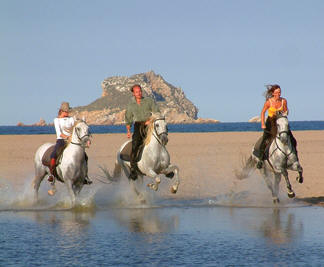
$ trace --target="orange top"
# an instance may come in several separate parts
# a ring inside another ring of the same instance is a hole
[[[283,100],[282,98],[281,106],[279,108],[275,108],[272,104],[271,98],[270,100],[269,98],[270,106],[268,110],[268,116],[270,117],[274,117],[272,116],[276,115],[276,112],[281,111],[283,111],[284,106],[283,104]]]

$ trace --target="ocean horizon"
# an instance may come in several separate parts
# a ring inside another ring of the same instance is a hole
[[[168,128],[170,133],[174,133],[199,132],[231,132],[262,131],[261,127],[259,122],[221,122],[217,123],[204,123],[200,124],[196,123],[190,124],[168,124]],[[0,126],[0,135],[26,135],[49,134],[55,134],[54,126]],[[324,121],[290,121],[290,127],[292,131],[320,130],[324,130]],[[125,133],[126,131],[125,125],[89,125],[91,133],[96,134],[119,133]]]

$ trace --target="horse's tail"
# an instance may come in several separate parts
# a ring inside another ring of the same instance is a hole
[[[120,178],[122,173],[122,168],[121,164],[120,153],[118,152],[117,156],[117,160],[116,160],[114,168],[113,173],[114,174],[110,175],[109,170],[105,167],[99,166],[99,167],[102,171],[104,173],[104,177],[108,179],[111,182],[115,182],[119,181]]]
[[[108,168],[105,166],[99,166],[99,167],[103,173],[104,174],[103,178],[105,178],[110,182],[116,182],[120,179],[119,178],[118,176],[115,176],[115,173],[116,165],[113,173],[113,177],[112,175],[110,175]]]
[[[121,166],[117,160],[115,163],[115,165],[113,173],[113,178],[115,179],[119,179],[121,176]]]
[[[251,154],[247,159],[245,158],[242,159],[242,166],[243,166],[241,171],[235,171],[236,178],[240,180],[248,178],[251,173],[255,168],[255,161],[252,156]]]

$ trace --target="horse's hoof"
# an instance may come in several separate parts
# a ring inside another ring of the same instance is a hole
[[[293,192],[288,192],[288,197],[290,198],[294,198],[295,197],[295,193]]]
[[[280,201],[279,198],[274,198],[273,201],[274,204],[279,204]]]
[[[300,182],[298,183],[303,183],[303,177],[297,176],[296,179],[296,181]]]
[[[56,191],[55,189],[51,189],[49,190],[48,191],[48,195],[53,196],[55,195]]]
[[[155,184],[151,183],[146,185],[148,186],[148,187],[155,191],[159,190],[158,189],[158,186]]]
[[[172,186],[170,190],[172,192],[170,193],[176,194],[177,192],[177,187],[176,186]]]
[[[171,180],[174,176],[174,172],[171,172],[165,175],[168,179],[169,177]]]

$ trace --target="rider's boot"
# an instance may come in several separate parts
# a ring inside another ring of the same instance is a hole
[[[87,174],[84,179],[84,182],[83,183],[87,185],[89,185],[93,183],[91,179],[90,181],[90,179]]]
[[[260,145],[259,150],[258,161],[256,166],[259,170],[260,169],[263,167],[263,162],[265,149],[266,143],[264,139],[263,139]]]
[[[48,181],[52,183],[54,183],[55,179],[54,174],[54,170],[56,166],[56,160],[55,158],[51,158],[49,170],[50,170],[50,174],[48,178]]]
[[[86,166],[85,164],[86,168],[85,166],[86,170],[86,174],[84,178],[83,184],[88,185],[92,184],[93,183],[88,176],[88,157],[86,153],[85,152],[85,156]]]
[[[131,154],[130,161],[130,173],[129,178],[133,180],[136,180],[138,178],[137,175],[137,164],[135,154],[136,156],[136,154],[132,152]]]

